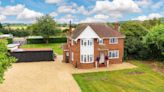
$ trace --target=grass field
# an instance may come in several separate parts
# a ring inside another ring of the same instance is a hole
[[[75,74],[73,75],[75,79],[79,85],[82,91],[83,92],[164,92],[164,76],[163,76],[156,72],[154,72],[150,66],[143,64],[137,61],[136,61],[132,63],[139,67],[135,69],[119,70],[120,71],[103,72],[93,73],[79,74]]]
[[[7,27],[9,26],[5,26],[5,29],[8,29],[9,28],[14,30],[19,29],[23,29],[21,28],[26,29],[28,27],[24,25],[10,25],[12,26]]]
[[[55,43],[51,44],[30,44],[24,45],[20,48],[52,48],[55,54],[56,53],[60,55],[62,55],[62,50],[61,45],[63,44],[59,43]]]

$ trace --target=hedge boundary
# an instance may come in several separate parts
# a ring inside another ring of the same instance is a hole
[[[42,38],[27,38],[27,44],[39,44],[46,43],[44,39]],[[60,37],[56,38],[49,38],[48,42],[49,40],[49,43],[63,43],[67,42],[67,38],[65,37]]]

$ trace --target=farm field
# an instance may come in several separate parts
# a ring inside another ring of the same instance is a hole
[[[82,91],[83,92],[163,92],[164,88],[164,76],[161,74],[156,72],[148,65],[141,63],[137,61],[133,62],[131,62],[135,65],[139,67],[138,68],[132,69],[121,70],[117,71],[103,72],[93,73],[75,74],[73,75],[75,79],[79,85]]]
[[[29,26],[21,25],[10,25],[12,26],[7,27],[9,26],[5,26],[5,29],[8,29],[9,28],[13,30],[19,29],[23,29],[21,28],[25,29]]]
[[[61,49],[62,44],[60,43],[53,43],[51,44],[27,44],[22,46],[21,48],[52,48],[54,52],[55,53],[59,55],[62,55],[62,47]]]

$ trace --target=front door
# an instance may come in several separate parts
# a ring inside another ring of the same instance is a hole
[[[66,63],[69,63],[69,52],[66,52],[66,59],[65,57],[66,61],[65,59]]]
[[[100,52],[100,59],[99,63],[101,64],[105,62],[104,53],[102,52]]]

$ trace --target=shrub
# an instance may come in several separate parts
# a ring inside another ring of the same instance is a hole
[[[24,30],[17,30],[19,29],[14,30],[10,29],[11,30],[1,29],[0,28],[0,32],[4,34],[14,34],[12,35],[18,37],[22,37],[29,36],[30,35],[30,31]]]
[[[16,61],[16,59],[10,56],[8,52],[7,48],[6,44],[7,46],[7,41],[3,39],[0,39],[0,83],[2,83],[4,79],[3,76],[4,76],[4,72],[10,67],[12,63]]]
[[[7,39],[8,43],[9,44],[13,43],[13,39],[11,38],[9,38]]]

